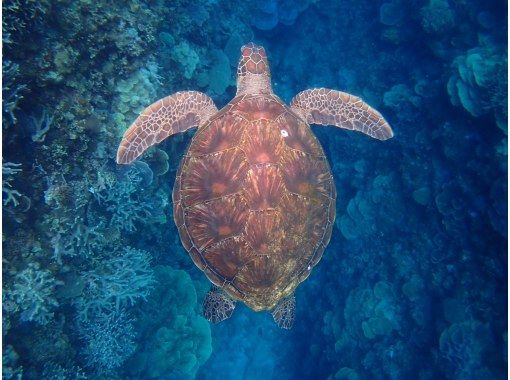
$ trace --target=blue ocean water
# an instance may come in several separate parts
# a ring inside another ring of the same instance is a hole
[[[173,1],[3,0],[2,175],[3,216],[2,293],[3,379],[504,379],[507,375],[507,214],[507,116],[507,3],[502,1],[429,0],[301,0],[235,1],[229,0]],[[320,263],[296,290],[296,319],[292,330],[278,329],[269,313],[256,313],[239,302],[231,318],[214,325],[202,317],[202,302],[211,285],[183,248],[172,215],[172,190],[179,164],[193,135],[193,130],[170,137],[129,166],[115,165],[115,155],[123,133],[146,106],[175,91],[194,90],[208,94],[220,109],[236,95],[235,78],[241,45],[253,40],[267,49],[274,92],[288,103],[299,91],[323,86],[357,95],[383,114],[396,136],[384,142],[342,128],[311,126],[326,152],[337,189],[336,218],[331,240]]]

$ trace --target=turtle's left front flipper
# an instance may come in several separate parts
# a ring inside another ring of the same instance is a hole
[[[125,133],[118,149],[117,154],[117,164],[127,164],[133,161],[151,146],[174,134],[185,131],[191,128],[201,126],[212,116],[218,112],[217,108],[210,97],[202,93],[194,91],[186,91],[173,94],[157,101],[145,109]]]
[[[381,140],[385,140],[393,137],[393,132],[390,126],[379,112],[374,109],[357,97],[343,92],[321,88],[302,91],[293,98],[290,108],[310,124],[332,125],[342,128],[359,131],[372,137]]]

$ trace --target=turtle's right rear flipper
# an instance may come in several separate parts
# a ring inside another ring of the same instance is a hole
[[[295,309],[296,303],[294,295],[292,295],[281,300],[276,306],[271,313],[276,323],[280,328],[287,329],[291,329],[293,325],[295,318]]]
[[[208,320],[213,323],[218,323],[224,320],[229,318],[232,314],[234,310],[235,306],[235,301],[229,297],[219,288],[213,287],[207,294],[203,304],[203,311],[204,317]]]

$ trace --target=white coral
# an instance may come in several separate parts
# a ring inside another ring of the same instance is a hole
[[[13,188],[12,182],[16,174],[22,172],[21,165],[22,164],[10,162],[3,162],[2,167],[2,187],[3,201],[3,205],[6,206],[10,203],[12,203],[14,207],[18,206],[19,202],[18,198],[22,197],[22,194]]]

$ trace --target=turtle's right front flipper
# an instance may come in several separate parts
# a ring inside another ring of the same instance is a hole
[[[117,154],[117,164],[127,164],[132,162],[151,146],[174,134],[185,131],[191,128],[201,126],[212,116],[218,111],[211,98],[202,93],[194,91],[187,91],[183,92],[178,92],[157,101],[145,109],[125,133],[118,149]]]
[[[344,92],[322,88],[316,88],[303,91],[297,94],[291,101],[291,109],[310,124],[331,125],[347,129],[358,131],[377,139],[381,140],[385,140],[393,137],[393,132],[390,126],[381,114],[358,97]]]

